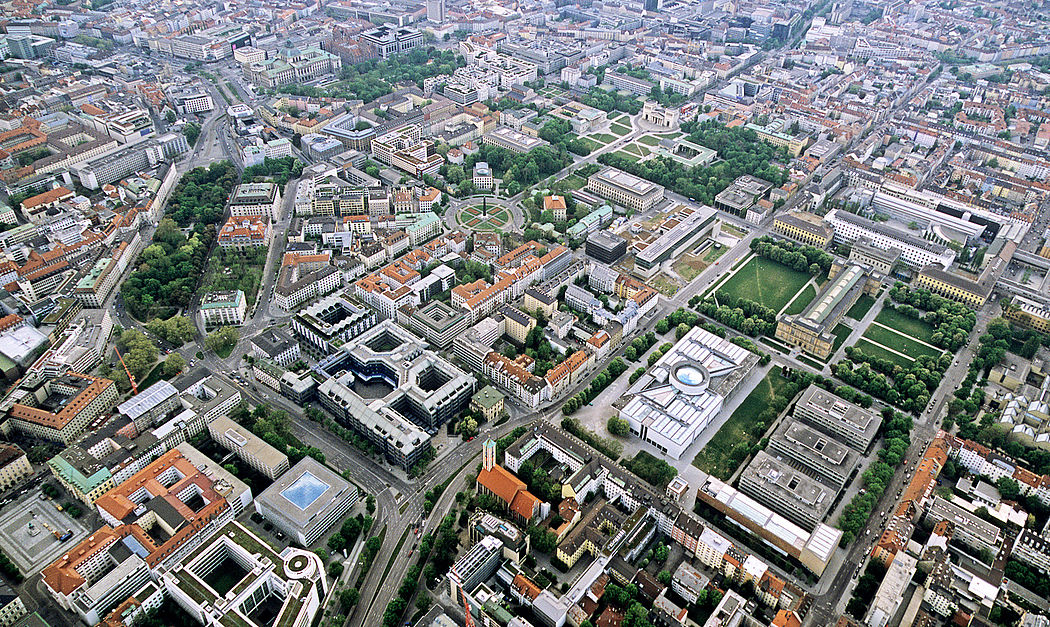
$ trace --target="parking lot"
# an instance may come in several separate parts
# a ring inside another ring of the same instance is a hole
[[[88,535],[90,530],[79,521],[57,510],[55,506],[56,501],[45,499],[39,489],[33,489],[5,506],[0,514],[0,549],[25,573],[36,572],[48,565]],[[72,536],[62,543],[51,531],[62,534],[72,531]]]

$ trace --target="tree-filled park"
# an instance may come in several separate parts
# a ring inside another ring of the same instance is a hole
[[[787,173],[772,161],[787,159],[783,150],[761,141],[753,130],[740,127],[729,128],[713,120],[700,123],[685,123],[681,128],[688,133],[688,140],[716,151],[720,159],[709,165],[699,165],[689,168],[669,157],[658,157],[644,161],[637,161],[612,153],[601,154],[598,158],[599,163],[612,166],[661,185],[675,192],[708,205],[713,204],[714,197],[741,175],[750,174],[779,186],[787,181]]]
[[[464,59],[451,50],[438,50],[432,47],[414,49],[407,54],[394,56],[387,59],[376,59],[343,66],[341,80],[326,87],[318,87],[296,84],[283,85],[278,92],[311,97],[352,98],[367,103],[393,92],[396,84],[403,82],[412,82],[422,90],[424,79],[440,75],[451,75],[456,69],[465,65]]]

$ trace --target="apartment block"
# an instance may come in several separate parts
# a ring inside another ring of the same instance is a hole
[[[250,466],[268,478],[275,479],[290,468],[288,457],[226,416],[221,416],[207,424],[210,437]]]
[[[68,445],[78,438],[92,421],[101,415],[110,411],[116,404],[118,393],[114,381],[71,372],[51,379],[33,374],[26,376],[12,392],[0,404],[0,409],[5,411],[13,428],[27,434]]]
[[[199,311],[205,326],[239,326],[245,322],[247,309],[246,297],[242,290],[231,291],[209,292],[204,295],[199,306]]]
[[[280,214],[281,194],[276,184],[267,182],[261,183],[242,183],[236,186],[231,194],[228,207],[232,216],[259,216],[268,220],[276,220]]]

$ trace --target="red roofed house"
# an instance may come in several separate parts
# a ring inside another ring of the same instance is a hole
[[[476,486],[479,493],[488,494],[500,500],[518,522],[526,525],[536,520],[545,518],[549,513],[550,505],[530,493],[527,488],[526,484],[509,471],[495,463],[496,453],[496,442],[490,439],[483,444],[483,468],[477,477]]]
[[[269,220],[261,216],[231,216],[218,233],[218,243],[223,248],[244,248],[269,246],[272,232]]]
[[[32,215],[56,206],[63,201],[74,198],[74,193],[65,187],[59,187],[25,199],[21,204],[24,211],[27,215]]]

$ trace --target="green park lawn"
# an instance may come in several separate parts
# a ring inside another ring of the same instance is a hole
[[[615,155],[631,161],[638,161],[640,157],[639,155],[628,152],[622,151],[624,150],[620,150],[613,153]]]
[[[862,338],[854,346],[867,355],[882,358],[905,367],[910,366],[913,362],[901,356],[891,352]]]
[[[734,275],[717,289],[716,293],[722,293],[736,299],[745,298],[759,303],[778,312],[794,298],[811,277],[808,273],[799,272],[772,260],[755,256]]]
[[[930,343],[934,330],[932,326],[926,322],[909,317],[892,309],[884,308],[879,313],[874,320],[878,322],[909,336],[924,342]]]
[[[815,287],[811,285],[807,285],[802,291],[791,303],[784,312],[789,315],[799,315],[812,301],[816,295],[816,291]]]
[[[588,136],[588,138],[604,144],[612,143],[619,138],[616,136],[604,133],[599,133],[592,135]]]
[[[554,187],[561,189],[574,191],[581,189],[587,185],[587,180],[575,174],[571,174],[565,178],[555,183]]]
[[[656,146],[661,140],[660,138],[650,135],[641,136],[637,141],[648,146]]]
[[[832,334],[837,338],[833,344],[832,356],[837,351],[848,338],[852,331],[851,328],[843,324],[837,324],[832,331]]]
[[[747,450],[761,438],[768,425],[759,424],[755,419],[769,404],[773,397],[782,394],[790,382],[774,369],[750,393],[708,443],[693,460],[693,465],[711,475],[727,480],[746,456]]]
[[[586,137],[578,137],[579,141],[585,145],[589,150],[593,151],[603,147],[603,144],[593,140]]]
[[[942,352],[938,349],[929,347],[906,335],[884,327],[872,324],[865,332],[863,337],[871,341],[905,354],[914,359],[924,355],[935,357],[939,357]]]
[[[610,126],[610,131],[614,134],[621,137],[629,133],[630,133],[631,129],[629,127],[618,124],[614,124]]]
[[[876,302],[874,298],[866,294],[861,296],[853,306],[849,310],[846,314],[850,318],[861,321],[871,308]]]

